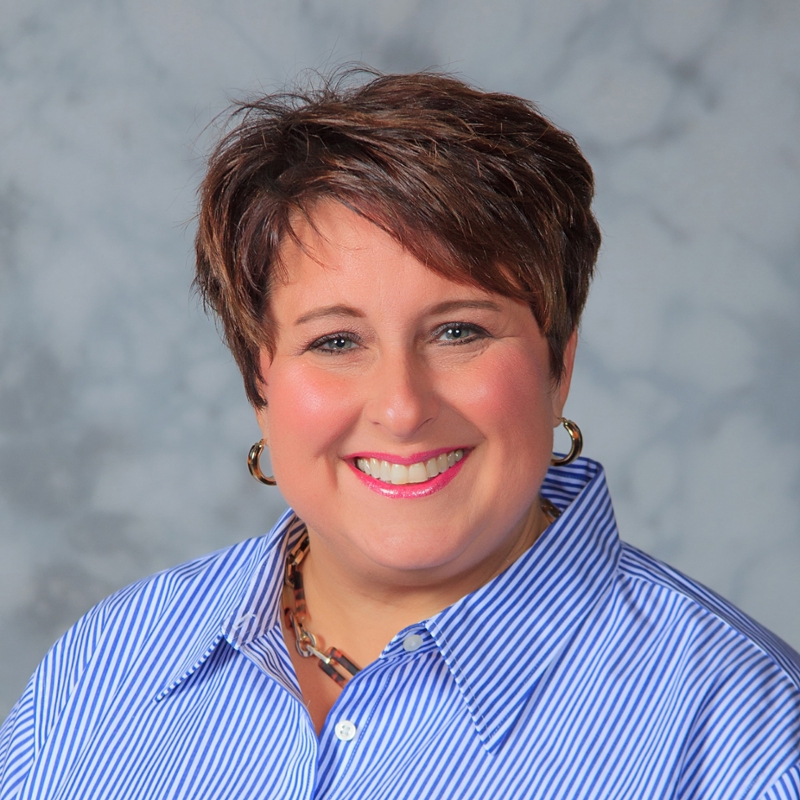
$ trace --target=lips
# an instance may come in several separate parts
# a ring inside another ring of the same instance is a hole
[[[464,449],[457,449],[409,464],[403,464],[375,457],[367,458],[363,457],[354,459],[356,468],[363,473],[390,485],[420,484],[448,471],[464,458]]]
[[[450,450],[444,449],[419,454],[413,457],[395,457],[385,458],[386,454],[374,453],[360,453],[344,460],[361,482],[373,491],[386,497],[407,499],[425,497],[435,493],[447,486],[459,473],[472,450],[464,447]],[[436,474],[429,476],[429,471]],[[371,474],[374,468],[376,474]]]

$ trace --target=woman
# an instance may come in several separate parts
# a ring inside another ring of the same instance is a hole
[[[53,647],[0,734],[0,797],[519,798],[800,798],[800,659],[791,649],[711,592],[619,541],[601,466],[578,456],[580,430],[562,416],[570,382],[579,322],[601,237],[591,211],[592,172],[572,139],[519,98],[476,91],[445,75],[382,76],[356,87],[329,85],[309,96],[270,96],[243,107],[237,124],[213,153],[203,186],[197,242],[198,285],[223,326],[262,432],[248,459],[254,477],[279,486],[292,508],[267,537],[244,542],[128,587],[92,610]],[[568,457],[552,459],[553,429],[563,423],[574,442]],[[274,478],[265,475],[260,462],[268,446]]]

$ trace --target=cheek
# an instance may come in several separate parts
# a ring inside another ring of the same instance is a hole
[[[465,380],[456,379],[451,385],[465,414],[471,417],[477,425],[502,434],[517,436],[541,438],[542,433],[551,430],[552,405],[549,374],[541,369],[540,360],[521,350],[512,350],[500,353],[480,364],[474,375],[464,375]]]
[[[278,362],[271,365],[267,373],[267,405],[268,437],[274,460],[285,462],[294,460],[292,455],[324,455],[327,449],[348,430],[358,412],[356,403],[352,392],[345,391],[341,381],[323,371],[310,369],[304,365],[284,366]]]

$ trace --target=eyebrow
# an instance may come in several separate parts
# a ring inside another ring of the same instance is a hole
[[[431,315],[440,315],[464,309],[475,309],[501,312],[502,309],[500,305],[490,300],[454,300],[440,303],[432,307],[427,313]]]
[[[328,317],[347,317],[362,318],[366,315],[357,309],[343,305],[334,305],[317,308],[302,315],[295,320],[294,325],[300,325],[318,319]]]
[[[501,307],[495,302],[488,300],[451,300],[437,304],[427,311],[428,315],[435,316],[449,313],[464,309],[476,309],[502,312]],[[303,314],[295,320],[294,325],[301,325],[321,318],[334,317],[364,318],[365,314],[358,309],[344,305],[333,305],[318,308]]]

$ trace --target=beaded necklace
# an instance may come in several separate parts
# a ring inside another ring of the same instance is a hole
[[[344,686],[349,679],[361,670],[337,648],[331,647],[326,654],[317,648],[317,640],[314,634],[306,629],[307,612],[302,575],[299,568],[309,549],[309,538],[307,530],[299,543],[287,553],[284,584],[291,590],[295,608],[286,606],[284,610],[287,626],[294,631],[297,651],[305,658],[313,656],[319,659],[319,667],[340,686]]]

